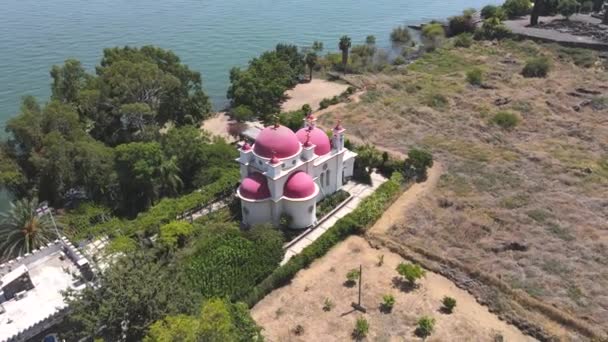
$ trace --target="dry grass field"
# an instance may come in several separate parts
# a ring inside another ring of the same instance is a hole
[[[433,273],[428,273],[418,284],[417,288],[404,290],[398,285],[398,275],[395,269],[398,264],[406,261],[399,256],[384,249],[373,249],[362,237],[351,237],[331,250],[327,255],[316,261],[307,269],[299,272],[291,284],[274,291],[257,304],[252,310],[252,317],[264,328],[263,333],[270,342],[297,341],[349,341],[357,319],[364,316],[369,323],[368,341],[418,341],[423,340],[415,335],[416,323],[424,314],[436,320],[434,332],[426,341],[495,341],[502,337],[502,341],[533,341],[533,339],[524,335],[516,328],[500,320],[485,307],[477,303],[474,297],[457,287],[448,279]],[[359,265],[363,267],[363,291],[362,304],[368,311],[364,314],[352,311],[351,302],[357,299],[357,286],[345,286],[345,273]],[[441,300],[445,295],[456,299],[456,307],[451,315],[441,311]],[[381,310],[380,305],[384,294],[392,294],[396,301],[391,313]],[[323,310],[326,298],[334,304],[331,310]],[[379,257],[383,255],[383,264],[378,266]],[[297,326],[303,327],[298,332]]]
[[[428,148],[442,164],[444,171],[436,189],[410,209],[406,219],[388,228],[387,234],[401,245],[419,248],[492,276],[608,333],[608,184],[608,73],[605,68],[606,61],[588,62],[597,55],[527,42],[504,41],[499,43],[483,42],[466,49],[449,47],[427,55],[410,66],[376,74],[351,76],[352,82],[368,89],[359,102],[340,107],[321,117],[321,124],[331,125],[337,116],[342,118],[349,134],[387,149],[403,153],[413,146]],[[549,56],[553,67],[546,78],[524,78],[520,73],[528,59],[540,55]],[[520,119],[513,129],[504,129],[493,123],[493,116],[502,111],[510,112]],[[473,68],[482,69],[484,79],[481,87],[469,85],[465,74]]]

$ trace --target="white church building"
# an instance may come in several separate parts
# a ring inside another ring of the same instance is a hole
[[[331,141],[327,134],[315,125],[315,118],[311,115],[305,119],[304,127],[294,133],[291,129],[277,124],[266,127],[259,133],[252,146],[246,143],[240,148],[240,156],[237,160],[240,164],[241,184],[236,193],[241,201],[243,224],[247,226],[264,223],[278,225],[282,216],[287,215],[290,219],[290,228],[303,229],[316,224],[316,204],[325,197],[341,189],[346,179],[352,176],[356,154],[344,147],[345,137],[345,130],[339,122],[333,129]]]

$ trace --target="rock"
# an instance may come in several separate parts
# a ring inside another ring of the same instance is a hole
[[[589,90],[585,88],[579,87],[580,88],[576,88],[575,91],[582,94],[593,95],[599,95],[602,93],[599,91],[593,90]]]
[[[507,104],[511,102],[511,99],[507,97],[505,97],[501,98],[495,99],[494,104],[497,106],[502,106]]]
[[[497,253],[511,250],[516,251],[526,251],[528,250],[528,246],[527,244],[515,241],[511,241],[513,242],[504,243],[500,246],[492,248],[493,253]]]

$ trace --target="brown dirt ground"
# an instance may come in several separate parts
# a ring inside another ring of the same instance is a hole
[[[320,101],[326,98],[331,98],[339,95],[345,91],[348,87],[348,85],[319,79],[313,79],[311,82],[299,84],[292,89],[287,91],[286,94],[289,99],[283,103],[282,108],[283,111],[292,111],[300,109],[305,104],[309,104],[314,109],[318,108]]]
[[[500,320],[485,307],[477,303],[474,297],[457,287],[448,279],[429,272],[416,289],[405,291],[394,285],[394,279],[397,275],[395,269],[398,264],[405,261],[398,255],[383,249],[373,249],[362,237],[351,237],[330,251],[327,255],[313,263],[309,268],[298,273],[290,285],[276,290],[266,297],[252,309],[252,317],[264,328],[263,333],[270,342],[287,341],[348,341],[357,317],[365,317],[370,325],[368,341],[421,341],[414,333],[417,320],[424,314],[436,318],[435,333],[426,341],[493,341],[496,336],[502,335],[505,341],[532,341],[530,337],[524,335],[516,328]],[[361,265],[363,266],[363,306],[367,308],[367,313],[352,312],[351,302],[356,300],[357,286],[350,288],[344,285],[346,272]],[[448,315],[440,312],[441,300],[445,296],[450,296],[458,300],[454,313]],[[395,295],[396,303],[391,313],[384,313],[378,308],[384,294]],[[323,308],[325,298],[329,298],[335,305],[331,311],[325,312]],[[304,333],[298,337],[292,331],[299,323],[304,329]],[[380,255],[384,255],[384,263],[380,268],[377,264]]]
[[[557,47],[527,42],[506,41],[499,43],[477,43],[469,49],[449,47],[428,55],[406,68],[396,68],[383,73],[353,76],[349,81],[369,89],[359,102],[336,108],[320,118],[321,124],[330,125],[339,116],[347,129],[359,139],[403,154],[413,146],[429,148],[445,168],[436,189],[409,210],[408,216],[390,228],[388,234],[401,245],[423,249],[490,275],[606,332],[608,324],[608,173],[608,108],[602,106],[608,102],[608,73],[600,61],[590,68],[575,66],[572,57]],[[547,78],[523,78],[520,73],[528,58],[546,54],[554,64]],[[490,121],[498,111],[508,111],[520,117],[519,125],[511,130],[503,130]],[[467,85],[465,74],[475,66],[484,71],[484,88]],[[512,248],[512,242],[519,244],[519,249]]]

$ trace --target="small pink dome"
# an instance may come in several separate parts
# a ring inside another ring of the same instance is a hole
[[[268,186],[266,177],[260,173],[256,172],[251,174],[247,177],[243,179],[239,188],[239,192],[241,196],[247,199],[254,200],[258,200],[265,199],[270,197],[270,192]]]
[[[314,194],[316,190],[315,184],[312,178],[306,173],[302,171],[298,171],[289,177],[284,187],[283,195],[286,197],[296,199],[305,198],[310,196]]]
[[[316,127],[310,128],[303,128],[297,131],[296,136],[303,145],[307,140],[307,136],[310,131],[310,142],[316,146],[314,152],[319,156],[327,154],[331,151],[331,146],[330,141],[326,133],[322,130]]]
[[[265,128],[260,132],[253,146],[253,151],[258,155],[265,158],[272,158],[274,150],[277,158],[288,158],[298,153],[301,147],[298,139],[293,131],[284,126],[274,126],[274,125]]]

